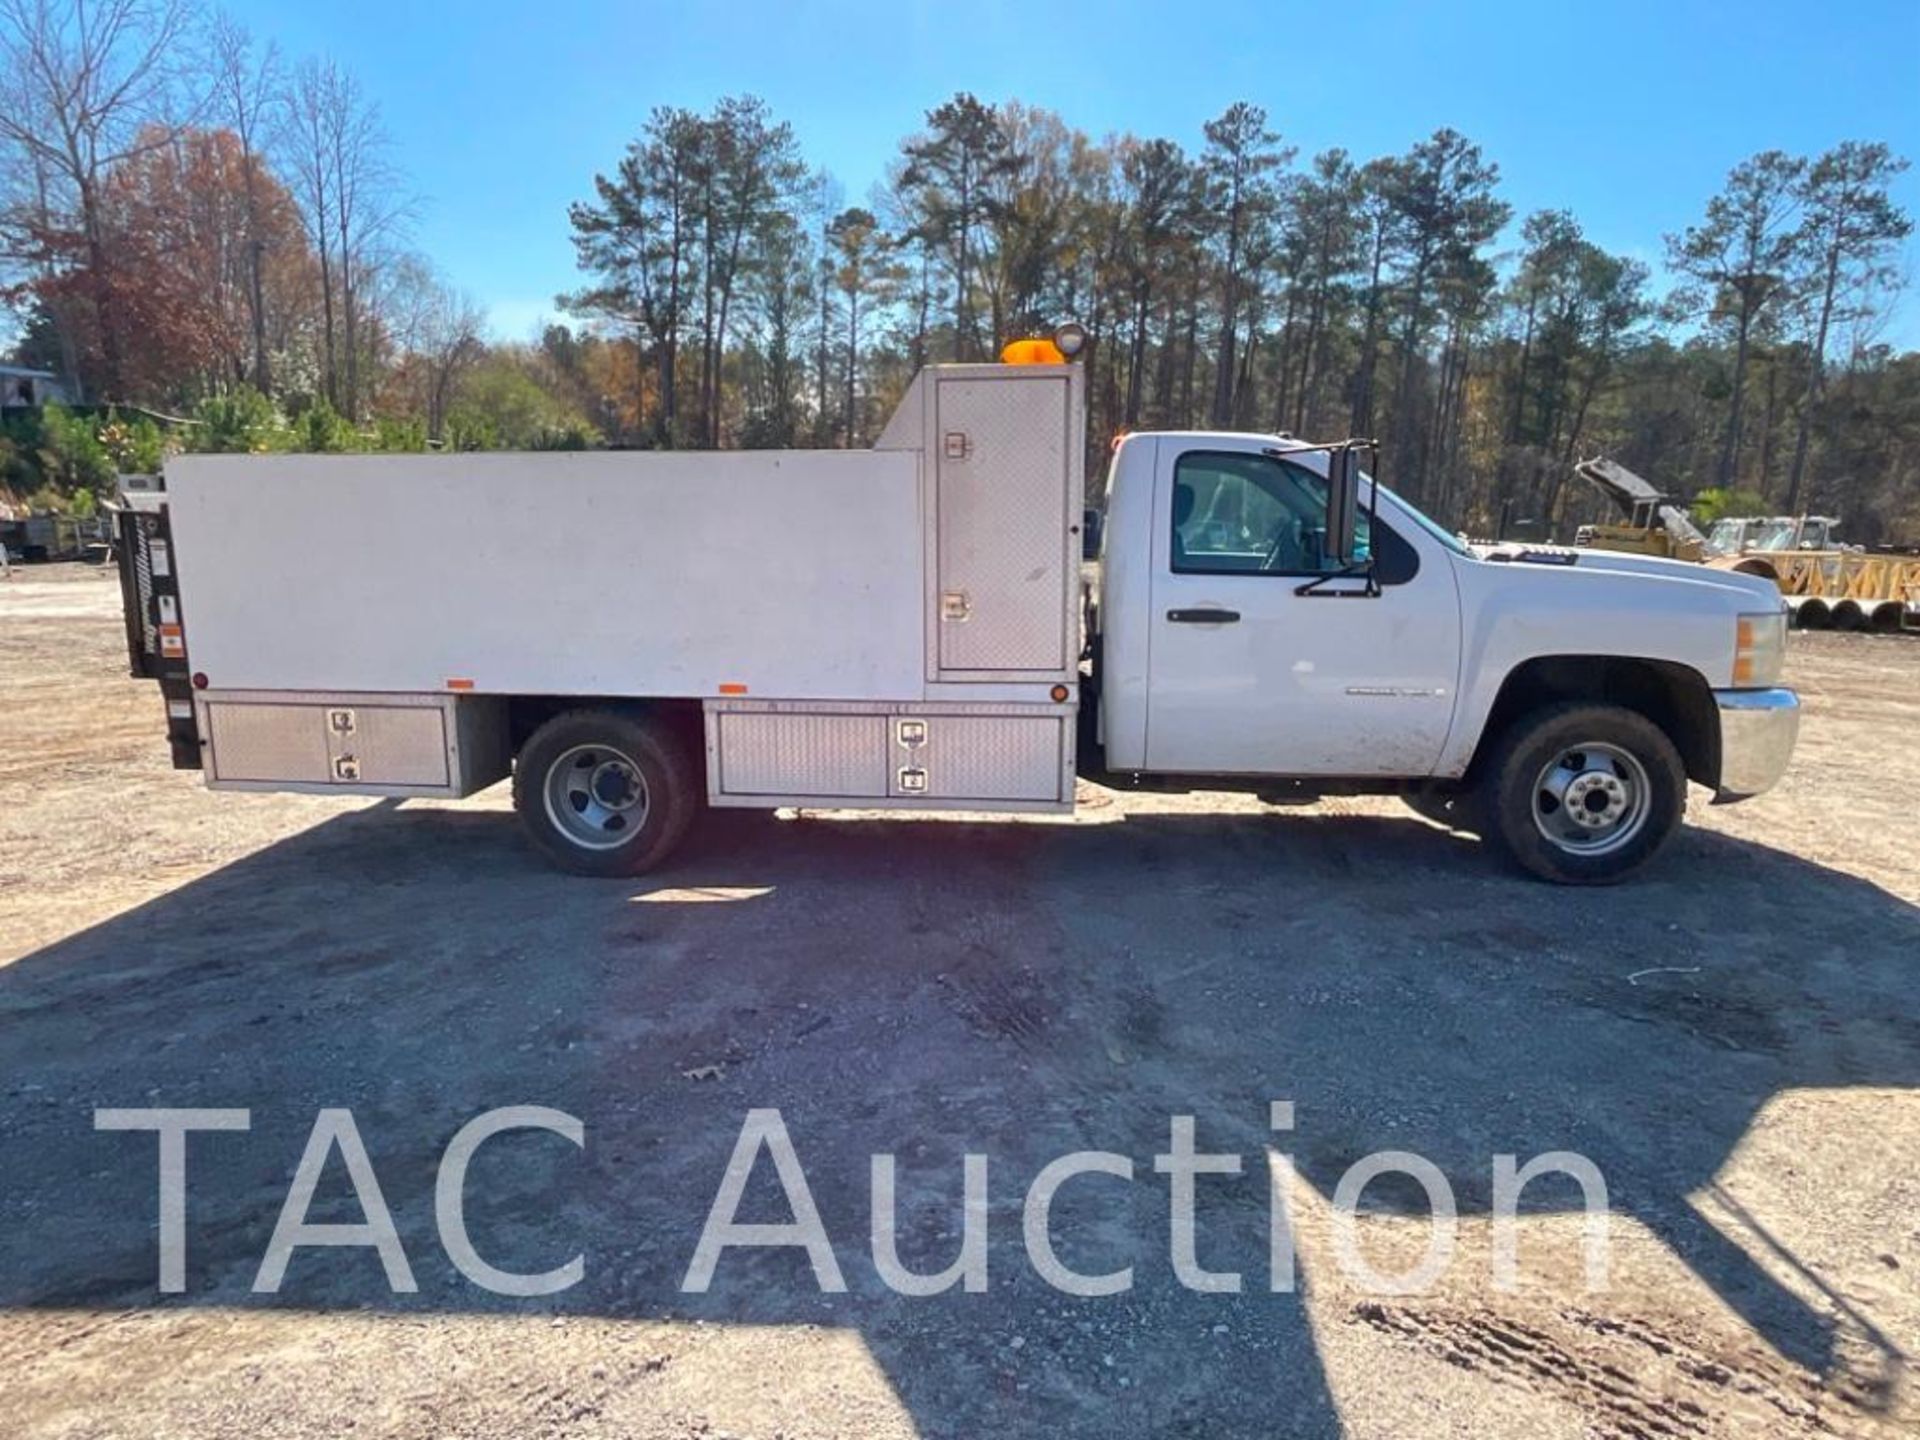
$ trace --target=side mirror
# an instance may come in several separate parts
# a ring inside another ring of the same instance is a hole
[[[1086,508],[1083,513],[1082,534],[1082,561],[1096,561],[1100,556],[1104,531],[1104,513],[1098,509]]]
[[[1324,553],[1330,563],[1344,566],[1352,563],[1356,552],[1360,475],[1357,448],[1337,448],[1329,452]]]

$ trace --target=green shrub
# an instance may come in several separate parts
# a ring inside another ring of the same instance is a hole
[[[397,453],[424,452],[428,447],[428,439],[424,424],[418,420],[383,417],[376,422],[374,445],[380,452]]]
[[[26,427],[20,423],[24,417],[8,417],[0,426],[0,488],[23,496],[43,484],[36,453],[38,436],[37,421],[34,426],[32,439],[25,436]]]
[[[51,404],[43,407],[41,414],[41,441],[39,451],[42,474],[52,487],[70,495],[85,491],[111,493],[117,474],[113,460],[97,434],[93,421],[72,414],[63,407]]]
[[[188,434],[189,448],[206,453],[261,453],[285,447],[287,437],[284,423],[272,401],[249,386],[241,385],[228,392],[207,397],[195,409],[194,419],[198,422]]]
[[[302,452],[317,453],[347,453],[363,448],[360,437],[351,424],[335,410],[324,397],[316,397],[296,421],[293,428],[293,448]]]
[[[445,443],[448,449],[465,452],[500,448],[497,427],[487,419],[467,413],[458,413],[448,418],[445,429]]]
[[[578,410],[555,396],[510,355],[495,355],[487,358],[464,377],[446,417],[444,435],[450,448],[461,450],[502,449],[579,449],[598,444],[601,438]]]
[[[1694,522],[1704,527],[1722,518],[1740,518],[1771,515],[1772,511],[1764,496],[1754,491],[1732,488],[1711,487],[1697,492],[1689,508]]]
[[[598,433],[582,422],[545,427],[533,435],[527,448],[538,451],[579,451],[591,448],[599,443]]]
[[[97,432],[98,438],[120,474],[153,474],[160,470],[166,458],[176,447],[166,432],[147,415],[137,415],[125,421],[110,410],[108,416]]]

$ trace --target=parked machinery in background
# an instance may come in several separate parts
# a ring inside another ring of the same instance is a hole
[[[1839,522],[1831,517],[1772,517],[1718,522],[1712,534],[1709,563],[1717,567],[1773,579],[1787,599],[1792,624],[1809,629],[1872,630],[1887,633],[1920,630],[1920,554],[1890,550],[1871,550],[1841,545],[1832,536]]]
[[[1656,556],[1696,562],[1706,559],[1707,540],[1687,516],[1685,507],[1636,474],[1609,459],[1597,458],[1581,462],[1574,471],[1619,507],[1627,519],[1625,524],[1599,524],[1583,526],[1576,532],[1575,543],[1577,547]]]
[[[1810,629],[1872,630],[1889,633],[1920,629],[1920,554],[1846,546],[1834,537],[1840,521],[1830,515],[1723,518],[1704,536],[1687,516],[1684,508],[1644,479],[1611,460],[1592,459],[1575,466],[1575,472],[1615,503],[1627,518],[1623,524],[1582,526],[1576,535],[1575,546],[1692,561],[1773,580],[1786,598],[1793,624]]]
[[[106,559],[108,532],[104,518],[42,513],[0,519],[0,545],[16,560],[33,563],[91,558],[98,560]]]

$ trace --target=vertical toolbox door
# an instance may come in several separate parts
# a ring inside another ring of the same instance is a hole
[[[1066,497],[1068,461],[1068,380],[1057,376],[1011,376],[1003,378],[941,380],[937,389],[937,592],[935,598],[937,677],[942,679],[1039,678],[1067,667]]]

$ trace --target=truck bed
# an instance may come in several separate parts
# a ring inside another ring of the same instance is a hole
[[[920,695],[923,681],[923,554],[917,457],[909,452],[813,452],[502,454],[443,456],[184,456],[168,465],[168,504],[193,665],[216,689],[710,697],[725,692],[807,699],[904,699]]]

